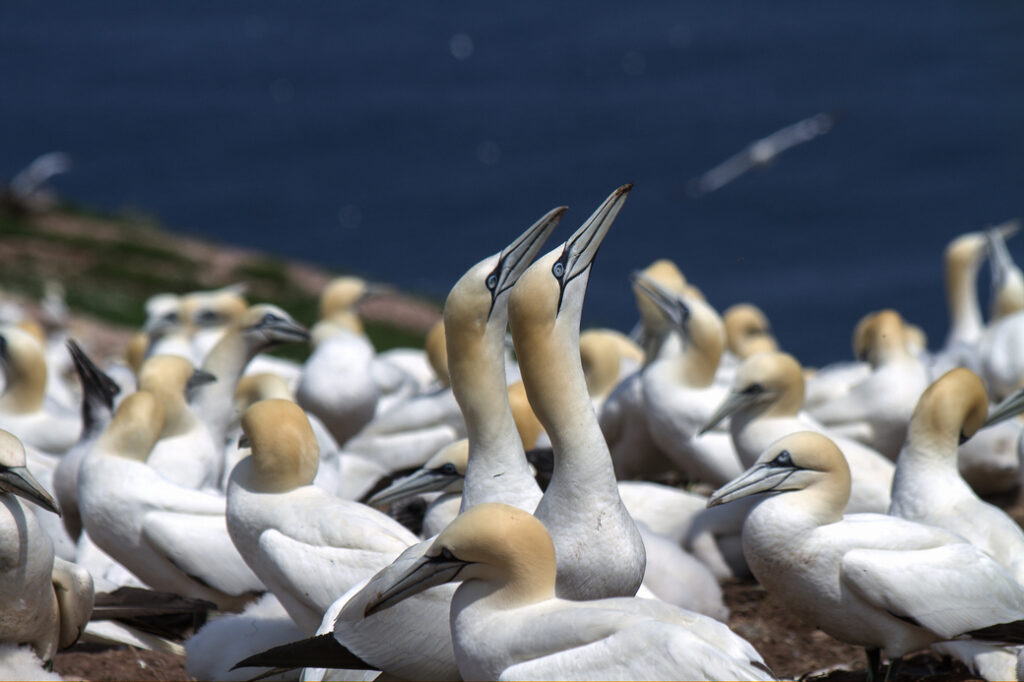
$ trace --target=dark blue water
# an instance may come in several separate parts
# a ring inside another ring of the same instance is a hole
[[[765,308],[783,345],[809,364],[848,357],[850,329],[863,313],[889,305],[926,328],[933,347],[942,343],[947,323],[941,287],[941,251],[951,236],[1020,214],[1024,169],[1024,4],[1011,2],[726,2],[448,3],[142,3],[112,2],[5,3],[0,8],[0,176],[9,176],[41,152],[60,148],[73,154],[77,167],[55,184],[68,198],[106,208],[136,207],[186,231],[316,261],[441,296],[469,264],[496,250],[551,206],[569,204],[564,237],[616,186],[629,180],[637,186],[600,254],[591,282],[584,322],[628,328],[636,318],[626,275],[660,256],[672,257],[719,309],[745,299]],[[769,171],[750,175],[699,201],[683,198],[682,184],[755,138],[816,112],[838,107],[847,115],[831,134],[785,154]],[[1010,250],[1024,256],[1024,238]]]

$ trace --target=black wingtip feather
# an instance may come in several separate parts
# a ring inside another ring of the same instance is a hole
[[[334,638],[333,632],[281,645],[253,655],[235,664],[232,670],[244,667],[262,667],[281,668],[288,670],[303,667],[336,668],[348,669],[377,670],[378,668],[367,663],[347,649]]]

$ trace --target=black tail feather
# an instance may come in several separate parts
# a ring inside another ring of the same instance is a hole
[[[1001,642],[1009,644],[1024,644],[1024,620],[997,624],[966,633],[970,638],[996,642]]]
[[[111,593],[96,593],[94,608],[90,620],[115,620],[143,631],[166,638],[178,640],[199,629],[205,622],[209,611],[217,609],[216,605],[204,600],[187,598],[171,593],[131,587],[121,587]]]
[[[244,659],[233,666],[232,670],[244,667],[268,667],[288,670],[303,667],[336,668],[347,669],[376,670],[379,669],[367,663],[347,649],[335,639],[333,633],[329,633],[277,646]]]
[[[70,338],[65,342],[72,358],[83,388],[82,404],[83,432],[87,433],[96,422],[97,410],[105,410],[109,413],[113,411],[113,399],[120,391],[119,385],[97,367],[74,340]]]

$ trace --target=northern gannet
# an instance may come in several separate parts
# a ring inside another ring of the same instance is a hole
[[[650,478],[676,467],[651,436],[643,393],[642,371],[638,370],[620,382],[601,405],[600,425],[608,443],[617,477],[621,479]],[[644,351],[644,367],[659,358],[675,355],[681,351],[680,340],[662,310],[634,283],[633,288],[641,320],[641,345]],[[645,268],[644,274],[672,292],[683,293],[687,285],[685,278],[673,262],[661,258]]]
[[[740,361],[758,352],[769,352],[778,350],[777,342],[772,334],[771,327],[766,315],[756,305],[749,303],[739,303],[731,306],[723,312],[722,317],[726,335],[727,350]]]
[[[60,513],[56,502],[27,469],[25,447],[12,433],[0,430],[0,567],[0,642],[30,645],[43,662],[50,664],[58,648],[68,647],[77,640],[92,610],[93,590],[91,577],[73,564],[55,558],[52,543],[40,525],[34,512],[15,497],[20,497],[34,503],[47,512]]]
[[[120,387],[97,367],[73,339],[68,339],[67,346],[82,384],[82,403],[81,408],[83,428],[79,441],[60,458],[53,476],[54,493],[61,506],[63,523],[70,537],[76,541],[83,530],[77,503],[77,485],[80,462],[112,419],[114,398],[120,391]]]
[[[643,370],[643,392],[650,432],[655,441],[690,479],[719,485],[738,475],[743,468],[728,433],[720,431],[702,435],[697,435],[727,393],[726,388],[714,382],[725,341],[724,325],[715,310],[699,299],[673,293],[638,272],[635,281],[641,291],[660,307],[667,318],[685,339],[685,347],[681,353],[655,361]]]
[[[950,327],[944,348],[932,357],[931,376],[935,379],[950,369],[960,366],[979,371],[981,361],[978,355],[978,345],[985,330],[977,292],[977,274],[987,252],[987,241],[984,232],[971,232],[960,235],[948,244],[944,253],[944,268],[946,297],[950,320]],[[1011,222],[993,229],[1000,230],[1005,238],[1016,233],[1018,226]]]
[[[983,376],[991,396],[1000,401],[1018,387],[1024,377],[1024,352],[1020,349],[1024,339],[1024,275],[1014,262],[1006,246],[1002,232],[996,228],[985,231],[988,239],[992,277],[991,315],[989,324],[985,331],[980,344]]]
[[[581,360],[589,394],[595,411],[600,414],[605,400],[621,381],[634,373],[642,366],[644,358],[643,350],[626,335],[612,329],[589,329],[581,332],[579,341]]]
[[[47,369],[43,346],[35,336],[15,326],[7,326],[0,329],[0,364],[6,381],[0,399],[0,428],[11,431],[26,445],[48,454],[60,454],[66,452],[80,437],[82,426],[80,415],[66,407],[46,400]]]
[[[987,395],[980,379],[971,371],[959,367],[940,377],[921,396],[911,420],[906,443],[900,453],[892,489],[891,515],[943,528],[961,536],[991,556],[1024,585],[1024,533],[1018,523],[997,507],[980,499],[960,475],[957,464],[958,445],[975,435],[986,422],[989,408]],[[1024,406],[1018,402],[1016,411],[1023,410]]]
[[[749,643],[715,620],[657,601],[629,597],[574,602],[556,597],[556,550],[543,524],[525,511],[502,504],[482,504],[461,514],[432,544],[427,552],[365,607],[368,614],[379,612],[429,587],[451,581],[463,581],[452,600],[451,629],[459,671],[464,679],[774,679],[761,657]]]
[[[857,325],[854,336],[854,353],[857,359],[868,362],[872,368],[869,376],[851,386],[846,394],[808,408],[809,414],[837,434],[857,440],[893,459],[897,456],[905,438],[907,426],[917,400],[928,385],[928,372],[919,359],[910,352],[905,337],[905,325],[901,316],[895,310],[883,310],[867,316]]]
[[[366,503],[371,506],[378,506],[400,501],[419,494],[437,492],[442,494],[430,502],[424,515],[422,536],[433,537],[442,530],[457,516],[461,503],[462,489],[469,458],[469,439],[461,439],[441,449],[419,469],[407,476],[398,479],[369,498]]]
[[[320,452],[320,461],[313,484],[345,499],[355,499],[361,496],[386,474],[384,470],[361,458],[358,464],[351,464],[355,456],[341,453],[336,442],[324,424],[316,416],[306,412],[306,416],[313,430]],[[280,399],[296,402],[295,395],[284,378],[272,372],[259,372],[245,375],[239,380],[234,399],[233,422],[239,422],[246,409],[256,402],[269,399]],[[241,431],[240,427],[225,448],[225,462],[230,471],[246,453],[244,449],[236,447]],[[357,495],[345,495],[353,488],[362,490]],[[346,469],[344,482],[341,473],[344,464],[350,464]]]
[[[578,348],[580,317],[590,269],[600,245],[624,203],[632,185],[619,187],[564,244],[542,257],[525,272],[513,288],[508,305],[509,323],[529,401],[551,440],[555,460],[551,480],[535,512],[551,533],[558,558],[558,594],[566,598],[581,599],[634,595],[644,576],[645,554],[639,531],[620,499],[609,451],[588,396]],[[463,494],[463,511],[471,506],[467,501],[473,470],[472,459]],[[456,358],[449,345],[449,363]]]
[[[319,626],[324,612],[339,595],[384,567],[419,539],[394,520],[364,505],[340,499],[312,484],[319,464],[318,444],[303,410],[292,401],[271,398],[253,404],[242,417],[242,428],[252,453],[239,462],[230,476],[227,493],[227,526],[231,539],[248,565],[279,600],[301,629],[311,635]]]
[[[787,126],[763,138],[754,141],[741,151],[722,162],[699,177],[690,181],[687,186],[688,194],[694,198],[716,190],[751,170],[765,168],[773,162],[779,154],[793,147],[811,140],[830,131],[840,117],[835,112],[822,112]]]
[[[194,489],[215,489],[219,487],[223,457],[222,448],[215,440],[205,424],[186,401],[187,393],[193,392],[201,385],[217,381],[215,376],[195,369],[191,361],[179,355],[153,355],[145,361],[139,373],[139,388],[158,398],[162,403],[164,419],[159,439],[146,459],[146,464],[172,483]]]
[[[803,375],[799,364],[791,355],[776,352],[756,354],[744,361],[737,370],[730,393],[709,420],[708,426],[729,416],[731,434],[737,453],[746,466],[750,466],[769,445],[785,435],[799,431],[815,431],[828,436],[836,442],[846,457],[852,473],[852,489],[849,507],[850,512],[872,512],[883,513],[888,509],[892,482],[895,468],[892,462],[880,453],[858,442],[837,436],[801,410],[804,392]]]
[[[196,291],[185,295],[182,300],[183,313],[188,316],[190,331],[191,357],[194,364],[199,365],[220,339],[241,317],[249,307],[244,295],[247,288],[244,284],[237,284],[210,291]]]
[[[766,492],[746,518],[743,530],[743,549],[752,572],[765,589],[784,601],[799,617],[837,639],[866,648],[873,673],[879,674],[880,653],[894,660],[933,643],[963,636],[998,640],[1009,633],[985,634],[984,629],[999,625],[1017,638],[1024,613],[1024,590],[996,561],[957,535],[938,528],[890,516],[874,514],[842,515],[850,492],[850,470],[842,453],[827,437],[811,432],[800,432],[781,439],[765,450],[751,469],[713,494],[708,505],[718,505]]]
[[[354,307],[366,295],[367,285],[362,279],[351,277],[341,277],[333,280],[325,287],[320,296],[320,319],[311,330],[312,353],[306,361],[296,392],[298,403],[322,420],[338,443],[342,445],[372,420],[381,393],[373,374],[374,348],[363,332],[363,325]]]
[[[249,307],[222,336],[203,361],[201,368],[206,372],[216,377],[216,381],[197,387],[190,398],[190,406],[203,421],[219,448],[226,444],[231,427],[233,397],[239,380],[248,364],[258,353],[268,350],[284,343],[309,341],[309,332],[278,306],[267,304],[257,304]],[[221,472],[224,477],[231,472]]]
[[[445,302],[446,345],[453,394],[466,410],[464,414],[469,442],[469,457],[463,485],[462,509],[495,500],[520,506],[531,513],[542,497],[530,471],[508,403],[504,363],[509,294],[566,211],[563,206],[549,211],[503,250],[471,267],[454,285]],[[339,599],[333,630],[334,638],[360,657],[397,676],[427,679],[452,679],[457,673],[449,632],[435,627],[446,618],[454,589],[446,588],[428,591],[393,610],[367,619],[362,618],[364,604],[426,551],[430,544],[429,540],[410,547],[395,562]],[[404,634],[400,639],[391,635],[397,629]]]
[[[167,480],[145,462],[163,427],[164,409],[160,400],[151,393],[140,391],[124,399],[110,424],[80,464],[78,493],[79,505],[86,531],[99,547],[154,589],[171,591],[184,596],[209,600],[226,609],[239,609],[255,594],[265,589],[231,544],[225,522],[225,498],[180,486]]]

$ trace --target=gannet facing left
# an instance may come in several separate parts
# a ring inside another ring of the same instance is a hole
[[[961,536],[991,556],[1024,585],[1024,533],[1018,523],[997,507],[980,499],[957,471],[958,446],[972,437],[985,424],[988,413],[988,398],[981,380],[970,370],[957,368],[940,377],[922,395],[911,418],[906,443],[900,453],[892,488],[891,515],[946,529]]]
[[[78,637],[92,610],[93,590],[91,576],[72,564],[55,558],[52,544],[32,510],[19,501],[18,497],[31,501],[48,512],[60,514],[56,502],[36,480],[26,467],[26,457],[24,445],[11,433],[0,430],[0,642],[30,645],[43,662],[51,662],[58,648],[70,646]]]
[[[715,620],[657,601],[633,598],[615,598],[590,601],[570,601],[556,597],[556,550],[543,524],[527,512],[505,505],[491,503],[476,506],[460,515],[434,542],[424,555],[366,606],[366,614],[375,613],[437,584],[462,580],[451,604],[451,629],[459,671],[464,679],[518,680],[566,679],[774,679],[760,655],[746,641]]]
[[[783,600],[802,619],[838,639],[867,648],[872,669],[878,667],[880,652],[894,659],[938,641],[964,636],[999,640],[1006,635],[1019,637],[1020,620],[1024,614],[1024,590],[996,561],[960,537],[942,529],[894,517],[875,514],[842,515],[850,493],[850,472],[842,453],[827,437],[811,432],[800,432],[784,437],[765,450],[751,469],[713,494],[708,505],[718,505],[761,493],[766,493],[748,515],[743,528],[743,550],[754,575],[767,590]],[[985,635],[984,629],[1004,623],[1007,630],[996,636]]]

